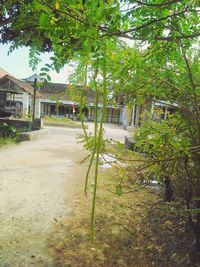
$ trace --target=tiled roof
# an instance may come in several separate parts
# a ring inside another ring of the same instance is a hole
[[[42,86],[39,92],[40,93],[40,97],[44,99],[48,99],[64,101],[69,101],[73,100],[71,98],[70,90],[72,90],[70,85],[69,84],[53,83],[49,83]],[[84,96],[88,103],[94,103],[95,101],[95,92],[92,90],[88,88],[85,92],[84,90]],[[82,89],[81,88],[79,85],[77,88],[77,94],[74,95],[80,95],[78,88]],[[33,85],[33,82],[29,82],[29,84]]]
[[[0,69],[0,79],[5,76],[8,75],[9,75],[9,73],[3,69],[1,67]]]
[[[53,99],[63,101],[72,101],[70,91],[72,90],[70,85],[68,84],[54,83],[49,83],[44,85],[43,85],[37,94],[37,98],[38,97],[45,99]],[[3,82],[7,79],[13,82],[19,89],[14,91],[13,89],[13,93],[22,92],[24,91],[31,95],[33,95],[34,89],[33,85],[33,81],[32,81],[28,79],[32,77],[35,75],[33,75],[27,79],[21,80],[17,79],[1,68],[0,69],[0,88],[2,83],[3,86]],[[87,102],[90,103],[94,103],[95,101],[95,92],[89,88],[86,88],[88,89],[84,91],[84,96]],[[75,95],[80,95],[81,90],[81,86],[77,86],[76,90],[77,94],[75,92]],[[101,95],[100,97],[100,103],[101,101]],[[1,88],[4,89],[8,89],[6,88]]]
[[[34,89],[30,84],[25,82],[12,77],[10,77],[11,80],[24,91],[30,94],[31,95],[33,95]]]
[[[1,82],[2,84],[5,80],[9,80],[11,81],[18,87],[23,91],[27,92],[28,94],[33,95],[34,90],[33,86],[32,86],[28,83],[21,80],[17,79],[13,77],[8,74],[0,78],[0,88],[1,86]],[[37,95],[38,96],[39,96],[38,92]]]

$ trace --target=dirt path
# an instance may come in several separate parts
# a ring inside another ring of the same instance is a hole
[[[76,144],[75,135],[82,132],[79,130],[50,128],[48,136],[39,140],[30,142],[24,142],[16,146],[0,151],[0,220],[1,224],[0,233],[1,240],[0,247],[0,266],[53,266],[53,260],[47,250],[46,238],[52,227],[61,216],[65,216],[70,212],[70,202],[72,202],[76,187],[80,188],[82,184],[83,175],[85,167],[78,163],[85,153],[81,146]],[[66,207],[66,198],[69,205],[69,207]]]
[[[76,196],[76,192],[80,192],[83,187],[86,166],[78,164],[87,153],[80,144],[77,144],[76,136],[83,132],[78,129],[53,128],[48,128],[49,134],[39,140],[28,142],[24,142],[19,145],[0,150],[0,240],[0,266],[5,267],[18,267],[33,266],[38,267],[42,266],[55,267],[54,260],[48,250],[48,236],[52,231],[54,224],[65,217],[71,212],[70,203],[77,201]],[[107,131],[110,138],[113,132],[115,139],[123,140],[125,132],[119,129],[117,137],[116,130],[113,126],[109,126]]]

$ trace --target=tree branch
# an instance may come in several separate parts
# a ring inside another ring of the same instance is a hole
[[[137,0],[134,1],[139,5],[151,7],[160,7],[167,6],[171,5],[175,3],[180,3],[184,1],[182,0],[175,0],[167,2],[154,4],[149,3],[145,3],[141,1]]]
[[[52,10],[52,11],[62,13],[60,14],[65,14],[65,15],[70,17],[78,21],[83,24],[87,25],[89,24],[85,21],[81,19],[76,15],[74,15],[70,12],[72,12],[72,9],[68,9],[68,11],[64,11],[59,9],[60,10],[58,10],[52,6],[52,5],[43,0],[42,0],[42,4],[43,3]]]
[[[9,17],[9,18],[1,20],[0,23],[0,27],[4,26],[10,23],[11,21],[11,17]]]
[[[187,35],[184,34],[175,36],[163,37],[155,37],[155,40],[162,41],[175,41],[191,39],[196,38],[200,36],[200,32],[195,32],[197,33],[194,33]]]
[[[190,66],[189,61],[184,50],[184,48],[182,42],[179,42],[180,47],[181,51],[186,67],[186,69],[188,73],[188,77],[191,83],[191,84],[193,91],[194,105],[195,103],[196,117],[195,115],[197,125],[198,133],[198,139],[200,143],[200,117],[199,119],[200,112],[199,107],[199,103],[196,92],[196,87],[197,87],[195,83],[191,67]]]
[[[175,12],[172,14],[164,17],[153,19],[148,22],[141,25],[137,27],[131,28],[125,31],[118,31],[109,33],[102,36],[103,37],[107,35],[111,36],[121,34],[123,35],[128,33],[135,32],[139,30],[143,29],[151,25],[162,21],[167,19],[182,15],[186,12],[188,12],[188,7],[185,8],[185,9],[179,12]],[[194,10],[189,10],[192,11],[196,11]]]

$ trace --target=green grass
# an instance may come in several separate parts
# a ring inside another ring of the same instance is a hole
[[[42,118],[45,124],[45,122],[47,123],[51,123],[66,124],[74,125],[78,123],[77,122],[65,117],[66,118],[62,118],[54,117],[45,116]],[[32,120],[32,116],[30,114],[26,114],[24,115],[20,118],[17,119],[28,120]]]
[[[67,124],[65,123],[70,124],[77,124],[76,122],[70,119],[66,118],[62,118],[52,117],[44,116],[43,121],[44,119],[44,122],[52,123]]]
[[[5,138],[1,137],[0,138],[0,146],[4,145],[15,144],[16,142],[16,140],[10,137]]]

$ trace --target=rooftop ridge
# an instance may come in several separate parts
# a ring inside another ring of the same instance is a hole
[[[7,71],[0,67],[0,78],[5,77],[3,76],[10,75],[11,76]]]

